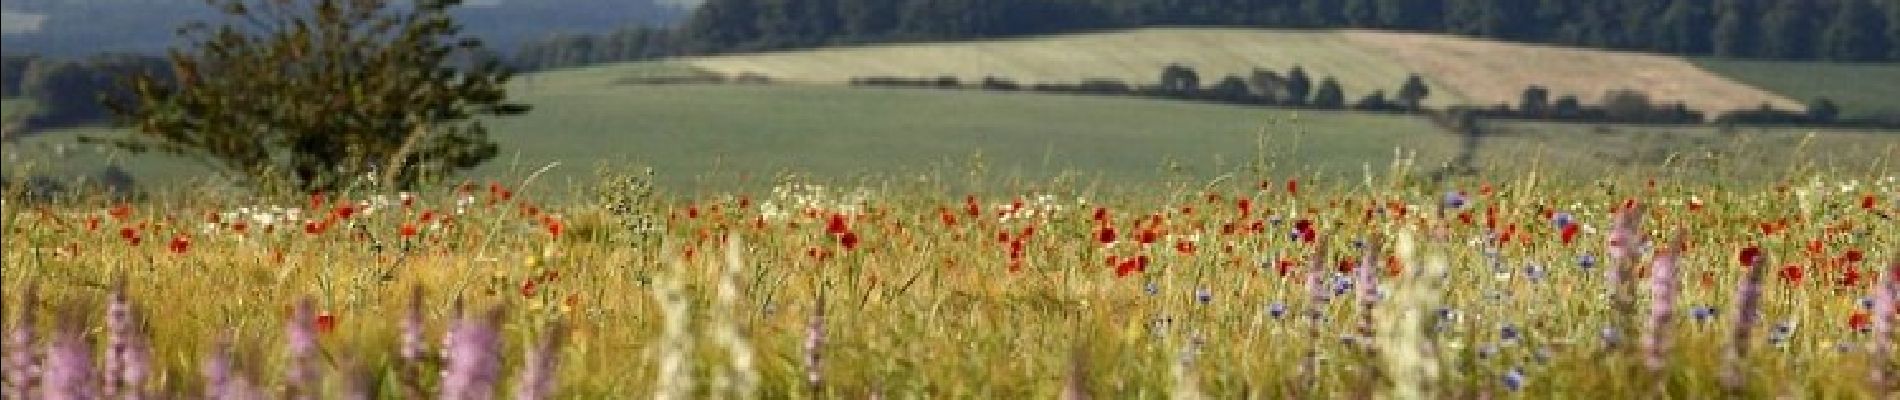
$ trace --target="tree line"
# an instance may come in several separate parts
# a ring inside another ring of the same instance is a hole
[[[1900,60],[1900,0],[1145,0],[707,0],[681,25],[671,28],[635,27],[601,35],[562,35],[524,44],[517,56],[518,67],[547,68],[678,55],[753,51],[878,42],[973,39],[1150,26],[1220,26],[1305,29],[1366,28],[1456,34],[1513,41],[1741,58],[1870,62]]]

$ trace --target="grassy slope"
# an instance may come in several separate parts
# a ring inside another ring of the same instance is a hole
[[[1850,117],[1880,114],[1900,114],[1900,98],[1893,95],[1900,92],[1900,64],[1840,64],[1801,62],[1700,59],[1695,62],[1704,68],[1803,101],[1824,97],[1831,99],[1841,105],[1844,116]]]
[[[666,64],[624,64],[548,72],[524,78],[514,94],[539,108],[527,117],[493,122],[492,127],[505,152],[501,158],[477,171],[478,176],[520,177],[550,162],[560,161],[543,182],[587,182],[600,163],[653,165],[667,182],[680,188],[702,183],[727,186],[742,178],[758,188],[774,174],[791,170],[836,179],[875,173],[885,177],[935,172],[953,179],[979,159],[989,176],[1038,178],[1077,171],[1091,178],[1155,181],[1173,177],[1210,178],[1251,164],[1262,139],[1276,173],[1315,172],[1356,175],[1363,165],[1385,166],[1396,148],[1419,150],[1422,166],[1437,165],[1453,155],[1458,141],[1421,119],[1401,116],[1292,111],[1146,99],[924,90],[869,89],[819,86],[680,85],[670,86],[612,85],[626,76],[677,74],[686,70]],[[1514,133],[1487,141],[1479,156],[1487,165],[1515,169],[1535,160],[1555,172],[1600,173],[1604,167],[1652,166],[1672,155],[1715,154],[1746,156],[1730,163],[1734,175],[1755,176],[1785,172],[1784,151],[1808,130],[1750,130],[1740,143],[1705,127],[1617,128],[1605,135],[1588,125],[1512,124]],[[1829,131],[1815,139],[1809,155],[1843,166],[1856,159],[1890,159],[1900,137],[1880,133]],[[50,144],[71,144],[68,131],[30,138],[8,148],[9,166],[29,165],[41,170],[96,172],[104,157],[127,157],[83,148],[64,160],[46,162]],[[204,174],[187,162],[139,157],[127,162],[141,179],[171,180]],[[1182,168],[1166,170],[1172,160]]]
[[[786,170],[839,178],[856,175],[942,172],[954,175],[968,170],[975,155],[993,176],[1045,177],[1075,170],[1104,178],[1153,180],[1174,175],[1161,167],[1178,160],[1182,173],[1198,178],[1211,177],[1254,161],[1257,133],[1263,132],[1280,171],[1357,171],[1363,161],[1384,165],[1397,145],[1420,149],[1422,157],[1444,159],[1454,143],[1425,121],[1406,117],[1306,112],[1275,110],[1140,99],[967,92],[855,89],[838,87],[682,86],[634,86],[585,83],[588,77],[611,79],[613,74],[581,70],[542,77],[515,94],[539,108],[525,118],[494,121],[491,126],[505,153],[477,174],[517,177],[555,160],[563,164],[547,174],[547,182],[585,181],[600,162],[650,164],[674,184],[693,184],[695,176],[716,171],[712,184],[729,184],[742,173],[757,181]],[[203,173],[181,162],[156,163],[143,156],[130,163],[143,179],[174,179]],[[96,156],[37,165],[68,171],[97,169]],[[12,149],[71,142],[71,135],[58,132],[30,138]]]
[[[955,75],[969,82],[994,74],[1025,82],[1072,82],[1091,77],[1109,77],[1137,84],[1152,84],[1163,66],[1176,62],[1195,67],[1208,85],[1229,74],[1244,74],[1258,67],[1284,72],[1294,65],[1303,65],[1316,80],[1336,75],[1350,99],[1355,99],[1373,90],[1394,91],[1409,73],[1420,73],[1435,90],[1428,105],[1516,103],[1524,87],[1541,84],[1557,95],[1574,95],[1592,103],[1608,90],[1631,88],[1644,90],[1658,101],[1683,101],[1703,111],[1751,108],[1764,101],[1791,107],[1798,102],[1706,72],[1680,57],[1486,41],[1453,36],[1354,30],[1320,31],[1196,28],[1160,28],[984,41],[880,45],[695,58],[682,61],[726,74],[753,72],[788,81],[826,83],[844,82],[855,76],[926,76]]]

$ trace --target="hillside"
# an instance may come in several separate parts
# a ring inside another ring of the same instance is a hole
[[[686,67],[642,62],[532,74],[522,78],[513,94],[538,108],[526,117],[496,121],[490,126],[504,153],[474,176],[518,178],[551,162],[561,162],[542,179],[544,187],[565,187],[568,182],[585,182],[601,162],[653,165],[671,188],[762,187],[778,172],[798,172],[833,180],[873,174],[893,178],[935,173],[952,181],[977,164],[993,179],[1022,178],[1037,180],[1064,173],[1129,182],[1157,182],[1173,178],[1205,179],[1244,168],[1264,149],[1273,174],[1316,173],[1351,178],[1367,166],[1384,167],[1397,149],[1417,150],[1421,169],[1445,163],[1458,151],[1458,139],[1419,117],[1355,113],[1295,111],[1149,99],[1014,93],[854,88],[831,86],[670,85],[655,86],[615,84],[625,78],[681,73]],[[1718,178],[1780,176],[1791,162],[1820,162],[1827,166],[1865,170],[1865,160],[1894,159],[1899,136],[1884,132],[1820,131],[1803,157],[1787,157],[1784,152],[1812,129],[1750,129],[1727,134],[1705,127],[1619,127],[1603,132],[1591,125],[1516,124],[1480,149],[1478,160],[1494,167],[1525,168],[1524,160],[1539,160],[1550,173],[1588,175],[1652,170],[1671,154],[1725,154],[1738,156]],[[135,176],[149,182],[175,182],[204,174],[188,161],[126,156],[73,145],[71,130],[33,136],[5,147],[9,169],[27,167],[64,176],[97,172],[108,159],[124,160]],[[52,160],[52,144],[60,144],[66,157]]]
[[[1851,118],[1884,116],[1900,121],[1900,92],[1900,63],[1868,63],[1856,64],[1711,59],[1695,59],[1696,64],[1707,70],[1725,75],[1754,86],[1773,91],[1804,102],[1826,97],[1843,107],[1843,117]]]
[[[1427,105],[1516,103],[1525,86],[1549,86],[1554,96],[1573,95],[1592,103],[1610,89],[1641,89],[1658,102],[1683,101],[1693,108],[1709,112],[1753,108],[1763,103],[1797,109],[1801,102],[1711,73],[1680,57],[1498,42],[1451,36],[1354,30],[1312,31],[1198,28],[1168,28],[988,41],[868,46],[691,58],[679,62],[725,74],[757,73],[787,82],[840,83],[859,76],[956,76],[967,81],[994,75],[1025,82],[1076,82],[1084,78],[1111,78],[1144,85],[1155,82],[1162,67],[1175,62],[1196,68],[1205,82],[1263,67],[1282,72],[1299,64],[1315,77],[1336,76],[1351,99],[1376,90],[1394,91],[1409,73],[1421,73],[1435,90]]]

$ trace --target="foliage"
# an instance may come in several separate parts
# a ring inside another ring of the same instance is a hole
[[[202,158],[222,171],[255,186],[277,185],[301,191],[335,191],[363,176],[394,187],[406,187],[473,167],[496,156],[498,150],[476,115],[516,115],[528,111],[526,106],[505,102],[505,83],[513,76],[497,59],[480,57],[481,40],[456,36],[461,29],[447,13],[459,0],[423,1],[407,7],[384,0],[338,0],[274,1],[222,0],[217,4],[228,18],[221,26],[199,23],[181,32],[192,46],[174,50],[170,58],[178,84],[172,86],[143,73],[129,86],[138,94],[135,101],[108,104],[133,124],[137,136],[114,143],[135,151],[154,149],[170,154]]]

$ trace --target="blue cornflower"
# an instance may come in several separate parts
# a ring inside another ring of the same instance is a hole
[[[1525,276],[1534,283],[1540,283],[1547,275],[1546,270],[1543,266],[1536,264],[1530,264],[1525,267]]]
[[[1448,208],[1455,209],[1461,209],[1466,205],[1467,199],[1463,193],[1457,192],[1448,192],[1445,197],[1445,203]]]
[[[1597,263],[1597,259],[1594,255],[1590,254],[1583,254],[1578,257],[1578,265],[1584,268],[1589,268],[1594,267]]]
[[[1500,336],[1502,340],[1509,341],[1514,341],[1520,338],[1520,333],[1518,328],[1511,324],[1507,324],[1500,328]]]
[[[1213,295],[1209,289],[1204,287],[1202,288],[1198,288],[1195,293],[1196,300],[1202,304],[1205,305],[1211,302]]]
[[[1278,302],[1274,302],[1267,307],[1267,313],[1272,317],[1276,319],[1283,317],[1286,311],[1286,307],[1285,304]]]
[[[1558,212],[1553,216],[1552,221],[1559,229],[1566,227],[1574,222],[1574,218],[1569,212]]]
[[[1516,391],[1521,390],[1525,384],[1526,377],[1520,368],[1513,367],[1504,374],[1503,379],[1504,384],[1509,390]]]
[[[1155,282],[1149,281],[1144,286],[1144,290],[1149,296],[1157,295],[1159,291],[1159,287]]]
[[[1717,309],[1713,307],[1696,307],[1691,309],[1691,317],[1698,322],[1705,322],[1716,317],[1718,313]]]
[[[1869,310],[1873,309],[1874,301],[1871,297],[1866,297],[1864,296],[1860,298],[1859,303],[1861,307]]]

